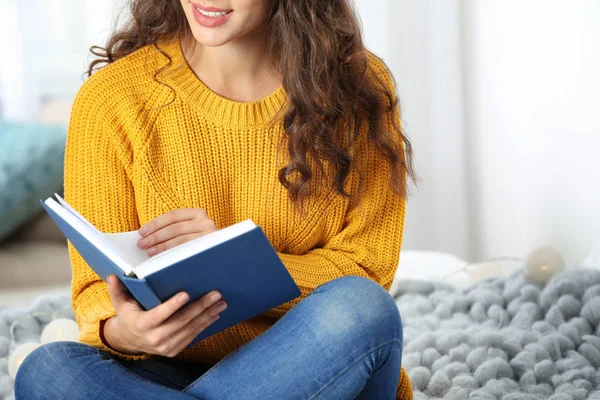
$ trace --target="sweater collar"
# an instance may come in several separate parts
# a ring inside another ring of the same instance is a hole
[[[182,96],[183,100],[189,103],[203,115],[217,124],[241,126],[263,126],[269,124],[286,102],[286,96],[283,85],[265,98],[251,102],[240,102],[228,99],[217,94],[205,85],[196,75],[186,60],[181,47],[179,38],[171,41],[159,43],[159,48],[171,58],[171,65],[168,70],[158,76],[158,79],[172,86],[178,96]]]

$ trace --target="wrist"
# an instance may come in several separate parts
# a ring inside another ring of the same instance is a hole
[[[101,332],[101,338],[104,344],[111,349],[118,352],[129,355],[138,355],[142,353],[134,351],[125,341],[125,334],[120,328],[118,316],[114,316],[101,322],[100,330]]]

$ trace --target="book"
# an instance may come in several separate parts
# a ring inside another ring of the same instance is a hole
[[[105,281],[110,274],[116,275],[132,295],[146,311],[159,305],[181,291],[188,292],[191,302],[214,290],[218,290],[229,307],[220,314],[220,318],[198,335],[188,346],[192,346],[197,342],[300,296],[300,291],[261,228],[251,220],[246,220],[187,242],[151,257],[135,245],[140,238],[137,231],[114,233],[102,233],[59,196],[55,194],[56,200],[51,197],[40,202],[62,232],[92,269]]]

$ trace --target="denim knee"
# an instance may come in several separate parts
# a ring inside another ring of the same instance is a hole
[[[370,279],[358,276],[344,276],[328,282],[315,289],[316,293],[323,295],[326,299],[321,311],[325,323],[331,325],[339,324],[339,328],[347,331],[353,327],[361,327],[370,332],[378,332],[391,339],[402,340],[402,323],[398,307],[393,298],[381,285]]]
[[[98,351],[92,347],[81,343],[73,342],[52,342],[41,346],[36,349],[27,356],[19,368],[15,379],[14,390],[16,399],[26,399],[49,398],[51,389],[47,385],[48,382],[52,382],[60,386],[67,388],[70,386],[70,382],[78,372],[78,368],[77,363],[73,361],[79,356],[83,356],[97,355]]]

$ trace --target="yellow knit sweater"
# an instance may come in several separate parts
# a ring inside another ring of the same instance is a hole
[[[366,276],[389,290],[398,264],[406,202],[393,194],[388,184],[388,167],[362,135],[356,149],[365,180],[365,197],[360,207],[350,207],[346,199],[334,194],[324,184],[309,201],[306,215],[299,216],[276,177],[288,156],[277,157],[278,144],[283,135],[281,123],[269,125],[270,120],[285,103],[286,95],[282,87],[264,99],[249,103],[231,101],[214,93],[199,80],[186,62],[178,41],[161,45],[173,64],[155,80],[155,73],[167,63],[167,58],[150,45],[96,72],[80,89],[72,109],[65,159],[65,198],[71,205],[103,232],[135,231],[143,224],[173,209],[186,208],[204,208],[220,229],[249,218],[261,226],[302,292],[301,297],[212,336],[181,352],[176,358],[192,362],[216,363],[228,354],[258,336],[320,284],[345,275]],[[69,246],[72,268],[72,304],[81,333],[79,340],[125,358],[132,358],[107,347],[100,335],[100,328],[104,321],[116,314],[109,297],[106,284],[83,260],[73,247]],[[396,398],[413,399],[410,383],[403,368]],[[382,77],[392,87],[391,78],[380,60],[370,55],[371,70]],[[349,188],[356,188],[357,176],[350,174]]]

